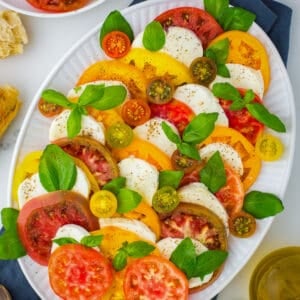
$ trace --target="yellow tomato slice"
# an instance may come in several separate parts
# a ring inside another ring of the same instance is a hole
[[[34,151],[29,153],[28,153],[24,158],[17,166],[14,174],[12,190],[12,196],[14,201],[18,201],[18,188],[21,183],[27,178],[28,178],[35,173],[38,172],[38,167],[41,155],[42,155],[42,151]]]
[[[139,69],[133,65],[123,62],[116,60],[103,60],[95,63],[91,65],[83,72],[78,81],[77,84],[78,85],[98,80],[118,80],[122,82],[126,85],[129,90],[132,97],[137,98],[146,98],[147,80],[144,73]]]
[[[255,146],[255,150],[258,155],[262,160],[267,161],[274,161],[279,159],[282,155],[284,151],[284,146],[280,139],[279,138],[272,135],[270,134],[264,133],[259,136]]]
[[[122,148],[116,148],[112,150],[112,154],[115,159],[119,161],[132,155],[138,158],[145,160],[156,167],[159,171],[162,170],[171,170],[172,166],[170,158],[157,147],[149,142],[138,138],[134,137],[132,143],[126,147]]]
[[[240,64],[251,67],[257,70],[261,70],[262,75],[264,80],[264,91],[266,92],[268,88],[270,81],[270,67],[268,55],[266,50],[263,44],[254,36],[246,32],[235,30],[231,30],[233,31],[228,31],[221,34],[213,40],[210,44],[211,45],[218,41],[228,38],[230,43],[229,56],[228,54],[227,63],[235,63]]]
[[[96,217],[101,218],[106,218],[111,217],[116,213],[117,207],[117,199],[115,195],[111,192],[107,190],[100,190],[93,194],[90,200],[90,209],[91,211]]]
[[[219,142],[228,144],[234,148],[238,152],[241,157],[243,163],[244,171],[241,177],[244,187],[246,192],[253,184],[256,180],[260,172],[261,166],[261,161],[257,154],[256,154],[254,146],[240,133],[232,128],[226,127],[217,126],[212,133],[201,145],[206,145],[212,143]]]

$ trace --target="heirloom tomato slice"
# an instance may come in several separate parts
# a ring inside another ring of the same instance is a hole
[[[88,0],[74,0],[70,1],[60,0],[27,0],[31,5],[38,9],[39,9],[52,12],[66,12],[74,10],[79,9],[85,5],[87,4]]]

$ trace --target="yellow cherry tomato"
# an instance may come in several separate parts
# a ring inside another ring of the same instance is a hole
[[[101,218],[106,218],[111,217],[116,213],[117,207],[117,199],[115,195],[111,192],[106,190],[100,190],[93,194],[90,200],[90,209],[91,211],[96,217]]]
[[[255,150],[257,154],[262,160],[267,161],[274,161],[279,159],[282,155],[284,151],[284,146],[280,139],[277,137],[270,134],[264,133],[259,136],[255,146]]]

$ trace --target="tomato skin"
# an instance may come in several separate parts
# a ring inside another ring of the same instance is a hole
[[[95,230],[99,228],[98,219],[93,216],[90,212],[87,199],[77,193],[70,191],[55,191],[35,198],[25,203],[18,216],[17,223],[18,232],[21,240],[28,254],[33,260],[42,265],[47,265],[49,260],[52,242],[52,239],[55,235],[58,228],[66,224],[76,224],[81,226],[90,231]]]
[[[140,125],[144,123],[150,119],[151,111],[149,106],[147,102],[143,100],[136,99],[132,99],[125,102],[122,107],[121,115],[125,123],[129,125],[134,127]]]
[[[161,14],[154,19],[160,22],[165,29],[171,26],[178,26],[187,28],[195,32],[195,33],[200,39],[202,43],[204,50],[210,42],[217,36],[223,32],[222,28],[212,16],[204,10],[199,8],[193,7],[178,7],[166,11]]]
[[[113,268],[103,254],[96,250],[79,244],[66,244],[59,247],[52,253],[49,261],[48,270],[50,284],[54,292],[61,298],[70,300],[83,299],[88,299],[95,300],[99,299],[107,292],[113,281]]]
[[[129,51],[131,46],[131,42],[130,39],[124,32],[120,31],[112,31],[107,34],[104,37],[102,41],[101,46],[106,55],[112,58],[120,58],[126,55]]]
[[[241,210],[243,206],[244,198],[245,194],[243,184],[241,180],[239,175],[235,173],[233,169],[227,165],[225,165],[226,179],[226,184],[220,189],[215,193],[215,195],[223,205],[225,208],[229,216],[230,217]]]
[[[159,299],[166,300],[181,299],[183,300],[188,299],[188,294],[189,288],[187,279],[184,273],[177,269],[175,265],[167,259],[160,256],[150,255],[134,261],[128,265],[125,271],[125,275],[123,287],[126,300],[143,299],[154,300]]]
[[[181,134],[183,132],[185,128],[195,115],[193,111],[185,104],[184,103],[174,99],[172,101],[164,104],[157,104],[151,103],[149,104],[151,111],[151,117],[159,117],[165,119],[174,125],[178,130]]]
[[[87,0],[73,0],[69,1],[61,0],[56,0],[52,1],[48,0],[25,0],[29,3],[36,8],[39,9],[51,12],[66,12],[74,10],[79,9],[85,5],[89,1]]]
[[[258,137],[264,130],[264,125],[253,117],[246,108],[237,111],[231,110],[229,108],[232,102],[227,100],[219,99],[220,104],[224,110],[227,117],[229,121],[229,127],[234,128],[246,137],[250,141],[252,145],[255,145]],[[253,101],[258,103],[262,103],[262,101],[256,94]],[[245,90],[239,89],[240,93],[242,96],[245,94]]]

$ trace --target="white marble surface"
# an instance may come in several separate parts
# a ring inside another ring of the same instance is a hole
[[[0,86],[7,83],[16,87],[20,90],[23,106],[16,119],[0,141],[0,208],[7,205],[6,195],[8,179],[8,172],[13,150],[17,135],[30,102],[39,86],[49,72],[65,51],[84,34],[91,28],[98,24],[107,13],[113,9],[121,9],[127,6],[131,1],[127,0],[108,0],[106,4],[82,15],[75,16],[64,19],[43,19],[25,16],[21,16],[28,33],[30,42],[25,48],[24,54],[0,60]],[[300,158],[298,154],[300,149],[299,138],[297,138],[295,156],[292,172],[284,201],[285,205],[285,211],[277,216],[264,240],[253,256],[243,269],[227,287],[219,294],[218,300],[248,300],[248,285],[251,273],[258,262],[269,252],[280,247],[291,245],[300,245],[300,237],[299,233],[300,223],[299,213],[300,205],[297,187],[300,175]],[[300,104],[297,100],[300,93],[299,59],[300,37],[299,31],[300,25],[300,0],[280,0],[290,6],[293,10],[289,59],[287,68],[289,73],[295,97],[297,114],[300,115]],[[0,6],[0,10],[5,9]]]

